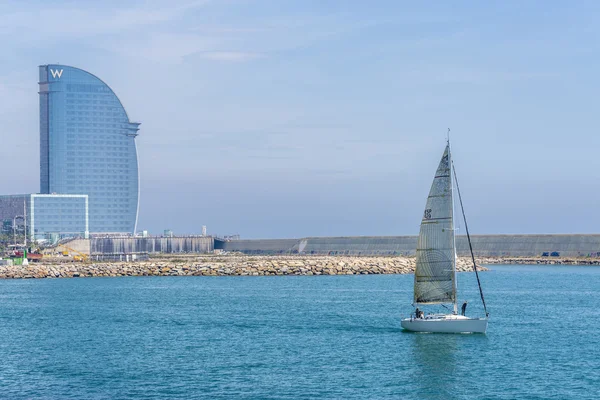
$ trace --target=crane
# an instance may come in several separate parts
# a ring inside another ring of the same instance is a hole
[[[58,244],[57,248],[62,246],[65,250],[61,252],[63,256],[68,256],[69,252],[74,253],[77,255],[73,255],[73,260],[76,261],[87,261],[88,259],[88,255],[86,254],[73,249],[63,244]]]

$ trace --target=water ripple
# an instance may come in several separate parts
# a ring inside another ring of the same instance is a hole
[[[564,267],[492,266],[492,273],[481,274],[491,314],[488,335],[444,335],[407,333],[400,329],[400,317],[411,312],[412,275],[245,278],[166,277],[0,281],[0,398],[79,399],[147,399],[234,398],[263,399],[330,398],[335,399],[392,398],[415,399],[589,399],[600,398],[600,337],[598,333],[600,268]],[[459,274],[460,299],[469,299],[469,313],[482,313],[473,274]]]

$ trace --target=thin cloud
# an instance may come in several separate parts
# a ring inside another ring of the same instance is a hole
[[[46,39],[68,36],[75,34],[79,37],[106,34],[112,34],[133,29],[142,26],[159,24],[179,19],[187,12],[207,5],[211,0],[198,0],[175,6],[152,8],[143,6],[119,9],[110,7],[104,10],[99,10],[94,8],[72,7],[52,7],[53,2],[46,3],[47,7],[41,9],[36,8],[35,12],[30,11],[31,7],[26,5],[20,8],[20,2],[13,12],[6,12],[0,15],[0,32],[19,32],[20,36],[29,32],[29,36],[39,38],[38,34],[43,34]]]
[[[179,64],[187,57],[202,52],[209,51],[215,48],[219,44],[214,39],[193,34],[167,33],[158,33],[143,37],[137,37],[125,39],[121,41],[115,42],[112,38],[103,42],[102,46],[105,50],[119,53],[124,56],[137,58],[165,64]]]
[[[215,61],[236,62],[241,62],[245,61],[252,60],[262,57],[263,55],[259,53],[247,52],[225,51],[213,51],[209,52],[204,52],[200,54],[202,58]]]

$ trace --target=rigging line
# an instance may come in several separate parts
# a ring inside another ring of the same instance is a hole
[[[489,316],[486,305],[478,273],[474,256],[467,223],[462,200],[454,164],[452,160],[452,167],[457,190],[459,196],[459,200],[464,221],[465,225],[465,229],[468,241],[470,251],[472,259],[474,271],[476,275],[478,285],[486,317]]]

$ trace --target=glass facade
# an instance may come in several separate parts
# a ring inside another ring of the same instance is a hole
[[[55,235],[59,237],[87,237],[89,231],[88,208],[88,195],[26,194],[28,195],[12,195],[0,196],[0,218],[7,233],[11,233],[13,224],[19,227],[19,231],[23,230],[26,221],[28,235],[30,239],[43,239]]]
[[[44,65],[39,67],[40,125],[40,191],[44,194],[87,194],[89,203],[89,231],[93,233],[136,233],[139,192],[137,152],[135,141],[140,123],[130,122],[122,104],[110,87],[94,75],[77,68],[61,65]]]

